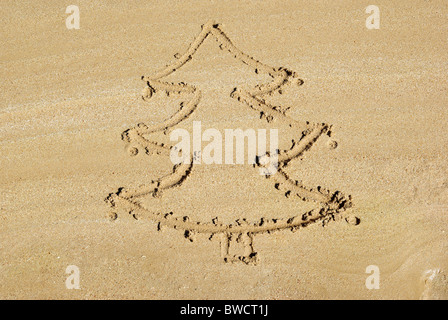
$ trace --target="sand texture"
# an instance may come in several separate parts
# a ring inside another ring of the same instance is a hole
[[[80,29],[67,29],[67,2],[2,1],[1,56],[0,155],[0,299],[448,299],[448,6],[446,1],[292,1],[112,1],[96,2],[79,0]],[[228,129],[278,131],[278,149],[257,153],[253,164],[202,163],[208,142],[203,141],[201,153],[191,153],[181,164],[173,164],[169,155],[178,150],[170,137],[179,128],[193,136],[198,122],[203,132],[211,128],[223,133]],[[366,28],[366,7],[373,4],[380,8],[380,29]],[[67,287],[70,265],[79,270],[79,290]],[[275,171],[268,163],[274,158],[279,164]],[[374,275],[379,287],[369,287]]]

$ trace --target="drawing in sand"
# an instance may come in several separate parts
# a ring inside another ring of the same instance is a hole
[[[155,92],[161,91],[167,93],[188,94],[194,96],[190,100],[181,104],[178,111],[162,123],[150,126],[142,123],[123,132],[122,138],[129,146],[129,155],[135,155],[143,151],[150,155],[156,154],[169,157],[172,146],[151,140],[148,135],[158,132],[166,133],[171,128],[188,118],[197,108],[201,100],[201,92],[197,87],[183,83],[169,83],[162,80],[192,60],[195,53],[206,38],[213,38],[218,42],[220,50],[227,51],[237,60],[253,68],[256,73],[264,73],[273,78],[271,82],[251,88],[236,87],[230,92],[230,96],[259,114],[261,119],[269,123],[276,122],[297,130],[297,136],[292,137],[292,147],[287,150],[277,150],[277,158],[278,168],[274,174],[266,174],[266,178],[272,179],[275,188],[284,192],[285,197],[316,203],[318,208],[284,219],[266,219],[262,217],[256,221],[248,221],[244,219],[238,219],[233,223],[227,224],[221,223],[218,217],[208,222],[190,220],[187,212],[160,211],[146,208],[139,203],[138,199],[145,196],[160,196],[162,191],[178,186],[194,172],[193,156],[187,161],[174,166],[172,173],[137,188],[121,188],[116,192],[109,195],[106,200],[112,208],[112,219],[116,219],[119,211],[130,214],[136,219],[149,219],[157,223],[159,231],[163,227],[170,227],[183,231],[186,238],[192,242],[196,233],[208,234],[211,238],[218,237],[221,247],[221,256],[224,262],[240,261],[247,264],[257,264],[257,255],[253,245],[253,239],[256,234],[285,230],[293,231],[318,221],[325,225],[331,221],[343,219],[352,224],[358,224],[360,219],[347,217],[344,212],[352,206],[351,197],[343,195],[339,190],[331,192],[320,186],[309,188],[290,178],[284,170],[291,160],[303,155],[322,135],[330,133],[331,125],[323,123],[311,123],[307,121],[297,121],[287,116],[283,108],[270,105],[264,98],[283,88],[287,84],[302,84],[295,73],[285,68],[276,68],[263,64],[236,48],[216,22],[210,21],[202,26],[202,31],[192,43],[186,53],[177,57],[177,60],[155,75],[141,77],[146,84],[142,99],[149,100]],[[233,240],[243,244],[244,250],[243,255],[232,255],[229,248]],[[267,153],[258,155],[255,167],[263,168],[271,155]]]

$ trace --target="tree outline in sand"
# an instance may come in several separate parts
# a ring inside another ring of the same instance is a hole
[[[178,216],[171,212],[160,212],[152,211],[140,205],[137,199],[147,195],[160,196],[162,191],[180,185],[191,174],[193,167],[193,154],[190,160],[174,166],[172,173],[137,188],[121,188],[116,192],[110,194],[105,200],[112,208],[111,218],[115,220],[118,216],[117,211],[122,210],[136,219],[147,218],[157,223],[158,231],[164,226],[183,230],[185,238],[193,241],[195,233],[209,234],[211,239],[218,234],[221,247],[221,256],[224,262],[240,261],[249,264],[256,264],[257,256],[253,246],[253,238],[255,234],[286,230],[295,231],[300,228],[319,221],[325,226],[328,222],[343,219],[352,224],[359,224],[359,218],[345,216],[345,210],[352,206],[351,196],[346,197],[339,191],[331,192],[320,187],[310,189],[289,178],[284,169],[291,160],[298,157],[311,148],[321,135],[329,133],[331,126],[324,123],[310,123],[306,121],[297,121],[287,116],[282,108],[268,104],[264,97],[282,89],[288,83],[294,82],[299,85],[303,83],[293,72],[285,68],[274,68],[261,63],[236,48],[215,22],[210,21],[202,26],[202,31],[191,44],[187,51],[175,61],[153,76],[141,78],[147,83],[142,98],[147,101],[156,91],[162,91],[169,95],[173,93],[194,95],[187,103],[181,103],[178,111],[162,123],[151,126],[142,123],[123,132],[122,138],[129,146],[129,155],[135,155],[142,149],[149,155],[156,154],[169,156],[172,147],[149,139],[144,136],[157,132],[166,132],[171,128],[189,117],[196,109],[201,98],[201,91],[194,86],[183,83],[170,83],[159,80],[173,73],[188,62],[207,37],[213,36],[219,44],[220,49],[228,51],[234,58],[255,69],[256,73],[262,72],[268,74],[273,80],[266,84],[258,85],[253,88],[234,88],[230,96],[260,113],[260,118],[268,122],[275,121],[285,122],[291,128],[305,126],[306,130],[300,131],[300,137],[294,140],[290,150],[277,150],[278,170],[273,174],[266,174],[266,178],[275,180],[274,188],[285,191],[286,198],[295,196],[304,201],[313,201],[319,204],[320,208],[305,212],[299,215],[284,219],[264,219],[250,222],[245,219],[238,219],[232,224],[222,224],[217,217],[210,222],[192,221],[186,216]],[[238,256],[229,254],[232,240],[242,243],[244,247],[244,253]],[[265,168],[269,162],[269,153],[257,156],[256,167]]]

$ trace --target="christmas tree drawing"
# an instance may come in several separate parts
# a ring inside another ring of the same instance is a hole
[[[269,123],[275,120],[291,128],[297,128],[297,135],[292,138],[292,147],[286,150],[276,150],[275,156],[277,163],[276,171],[272,173],[268,169],[272,152],[257,155],[256,166],[260,169],[266,168],[265,177],[273,180],[273,188],[282,191],[286,197],[317,204],[317,208],[288,218],[268,219],[261,217],[255,221],[249,221],[245,219],[237,219],[232,223],[221,223],[219,216],[211,221],[191,221],[187,212],[164,212],[142,206],[138,200],[142,197],[163,197],[163,191],[179,186],[194,172],[193,153],[188,160],[173,166],[171,173],[147,184],[134,188],[121,188],[107,197],[106,202],[111,206],[113,220],[117,217],[119,212],[127,213],[137,219],[144,218],[152,220],[159,230],[164,226],[182,231],[184,236],[192,242],[196,233],[207,234],[212,239],[218,239],[220,243],[221,255],[224,262],[240,261],[249,264],[256,264],[258,255],[254,249],[254,237],[258,234],[279,231],[295,231],[313,223],[320,223],[324,225],[331,221],[344,219],[353,224],[357,224],[359,219],[346,219],[345,211],[352,206],[351,196],[345,196],[339,191],[332,192],[321,187],[308,187],[290,178],[284,170],[292,159],[299,157],[312,148],[313,144],[323,135],[329,132],[330,125],[323,123],[313,123],[293,119],[286,115],[284,108],[270,105],[266,100],[270,95],[281,90],[287,84],[302,82],[295,73],[285,68],[276,68],[263,64],[236,48],[217,23],[211,21],[202,26],[202,30],[191,44],[187,51],[164,69],[152,76],[141,77],[146,84],[143,94],[143,99],[148,100],[157,92],[165,92],[167,96],[174,94],[187,95],[192,98],[182,103],[174,114],[162,123],[150,126],[141,123],[123,132],[122,140],[129,145],[129,152],[132,156],[144,151],[148,156],[159,155],[169,158],[173,145],[157,142],[150,138],[150,134],[166,132],[188,118],[200,107],[201,89],[185,83],[171,83],[162,80],[191,61],[197,50],[207,38],[214,38],[222,50],[227,52],[238,61],[250,67],[257,73],[268,75],[272,80],[268,83],[250,88],[235,87],[230,94],[242,107],[260,114],[260,120]],[[232,255],[230,248],[235,243],[241,243],[245,251],[240,255]]]

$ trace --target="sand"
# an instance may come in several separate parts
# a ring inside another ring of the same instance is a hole
[[[448,161],[447,27],[448,5],[445,1],[336,1],[107,1],[100,4],[79,0],[80,29],[66,28],[66,3],[55,0],[43,5],[35,1],[2,1],[1,59],[0,152],[0,299],[448,299]],[[292,150],[280,161],[281,169],[267,180],[255,165],[187,163],[174,168],[169,156],[171,131],[180,127],[192,133],[193,121],[201,121],[202,129],[279,129],[279,151]],[[380,8],[380,30],[367,30],[365,8],[372,3]],[[79,269],[79,289],[67,289],[68,265]],[[376,288],[368,287],[373,275],[378,275]],[[371,275],[371,266],[380,273]]]

